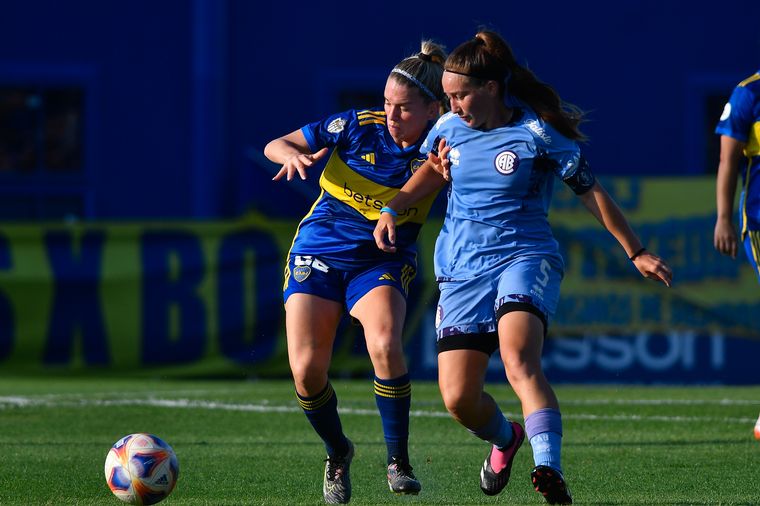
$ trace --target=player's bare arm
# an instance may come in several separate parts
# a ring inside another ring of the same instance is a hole
[[[744,147],[744,143],[727,135],[722,135],[721,140],[720,158],[716,183],[717,216],[714,231],[714,248],[722,254],[735,258],[738,252],[739,241],[736,229],[733,223],[734,202],[739,171],[739,165]]]
[[[440,189],[446,182],[442,175],[436,171],[433,162],[428,159],[412,176],[405,184],[394,198],[385,205],[396,213],[405,209],[434,192]],[[378,248],[386,252],[396,252],[395,242],[396,236],[395,225],[395,216],[389,212],[382,212],[373,233]]]
[[[300,129],[284,136],[269,142],[264,149],[265,156],[274,162],[283,164],[282,168],[278,172],[272,179],[276,181],[286,176],[287,181],[291,181],[297,172],[302,180],[307,179],[307,169],[326,155],[328,151],[327,147],[323,148],[315,153],[311,153],[307,142]]]
[[[579,196],[584,205],[597,219],[618,241],[624,249],[626,253],[642,276],[659,281],[670,287],[672,282],[672,271],[665,261],[645,248],[638,237],[632,229],[619,207],[606,191],[606,190],[598,180],[589,191]]]

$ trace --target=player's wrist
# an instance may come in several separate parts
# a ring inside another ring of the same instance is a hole
[[[647,251],[645,247],[642,247],[639,249],[629,257],[629,260],[633,262],[637,258],[642,254]]]
[[[383,206],[380,210],[380,214],[386,213],[390,215],[395,218],[396,217],[398,217],[398,213],[395,210],[388,206]]]

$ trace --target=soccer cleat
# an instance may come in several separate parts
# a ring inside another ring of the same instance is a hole
[[[572,497],[561,472],[548,466],[540,465],[534,468],[531,473],[531,477],[532,483],[536,491],[542,494],[548,503],[554,505],[554,504],[567,505],[572,504]]]
[[[512,445],[503,450],[499,450],[496,447],[492,446],[483,464],[480,474],[480,489],[487,495],[496,495],[502,491],[509,481],[513,460],[524,439],[525,435],[522,426],[516,422],[511,422],[514,433]],[[503,452],[506,462],[506,466],[498,472],[494,471],[491,465],[491,459],[493,452],[499,452]]]
[[[412,467],[409,463],[393,457],[391,464],[387,467],[387,477],[390,490],[396,494],[417,495],[421,489],[421,484],[416,478],[412,471]]]
[[[760,417],[759,417],[755,424],[754,429],[754,436],[756,440],[760,440]]]
[[[326,464],[325,469],[323,487],[323,493],[325,502],[329,504],[345,504],[349,502],[351,497],[350,465],[354,455],[354,447],[350,440],[348,440],[349,449],[347,455],[340,457],[329,457],[325,460]]]

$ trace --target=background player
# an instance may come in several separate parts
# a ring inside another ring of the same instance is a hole
[[[737,85],[724,109],[715,132],[720,135],[720,160],[718,168],[716,189],[717,205],[717,215],[714,233],[714,244],[716,249],[723,254],[736,258],[739,240],[733,223],[734,201],[739,172],[743,182],[739,207],[739,226],[741,233],[741,240],[749,262],[760,281],[760,82],[760,72],[757,72]],[[755,438],[760,440],[760,417],[758,417],[754,429]]]

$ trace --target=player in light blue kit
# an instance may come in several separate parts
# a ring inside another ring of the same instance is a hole
[[[495,32],[483,31],[454,50],[446,60],[442,86],[450,100],[451,112],[441,117],[425,139],[421,152],[429,152],[428,160],[387,206],[391,212],[381,213],[374,235],[379,248],[387,252],[396,251],[398,236],[394,217],[450,180],[451,184],[446,216],[436,244],[435,269],[440,291],[436,322],[440,389],[448,412],[474,435],[492,444],[479,475],[481,489],[488,495],[498,494],[507,484],[514,458],[527,433],[533,452],[535,466],[530,474],[534,488],[551,504],[569,504],[573,501],[563,475],[560,459],[562,424],[558,401],[541,369],[541,351],[550,317],[556,310],[564,264],[547,219],[554,179],[561,178],[579,197],[585,206],[616,238],[641,274],[670,285],[672,274],[665,262],[644,248],[620,210],[593,175],[576,142],[584,138],[578,129],[580,111],[563,103],[555,91],[517,63],[508,44]],[[493,398],[484,391],[484,380],[490,355],[499,349],[508,380],[521,402],[526,426],[506,420]]]
[[[717,217],[714,232],[714,246],[720,253],[736,258],[739,241],[737,233],[733,224],[734,202],[739,173],[741,172],[743,185],[740,197],[739,212],[739,226],[741,233],[741,241],[752,269],[760,279],[760,70],[737,85],[724,109],[715,132],[720,135],[721,145],[716,189],[717,203]],[[754,427],[754,437],[760,441],[760,416]]]
[[[416,273],[416,238],[435,196],[422,201],[399,216],[399,248],[391,256],[377,250],[372,233],[380,212],[424,161],[418,149],[446,102],[441,83],[445,54],[442,47],[425,40],[419,53],[404,60],[393,68],[386,82],[383,109],[350,110],[307,125],[266,145],[265,156],[284,166],[273,179],[292,178],[297,174],[305,180],[309,167],[333,149],[320,178],[321,194],[297,229],[285,271],[284,292],[289,363],[294,379],[297,398],[312,426],[324,442],[327,453],[322,495],[327,503],[348,503],[351,497],[350,466],[355,447],[344,434],[337,409],[337,397],[328,376],[336,330],[345,310],[361,323],[374,372],[375,399],[381,417],[387,449],[387,483],[393,493],[416,494],[422,489],[409,464],[408,445],[411,386],[401,341],[409,285]]]

